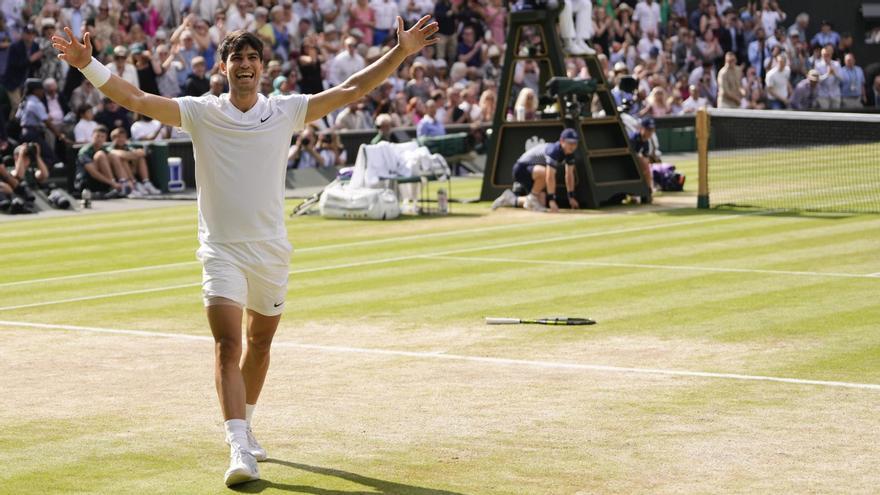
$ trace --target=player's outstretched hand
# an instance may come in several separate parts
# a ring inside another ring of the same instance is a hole
[[[423,47],[436,44],[438,39],[429,37],[436,33],[439,29],[437,22],[427,22],[431,19],[431,15],[426,15],[420,19],[408,30],[404,31],[404,25],[403,20],[399,15],[397,18],[397,24],[398,44],[404,49],[408,56],[419,52]]]
[[[70,27],[65,27],[64,31],[70,39],[57,35],[52,36],[51,40],[54,48],[59,51],[58,58],[79,69],[83,68],[91,62],[92,52],[92,46],[90,38],[90,33],[86,32],[83,37],[83,42],[81,43],[76,39]]]

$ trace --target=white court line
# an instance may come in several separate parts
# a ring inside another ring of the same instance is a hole
[[[510,224],[476,228],[417,234],[387,238],[332,244],[307,248],[294,249],[295,253],[313,252],[386,243],[465,234],[480,232],[487,232],[531,226],[543,226],[575,221],[599,218],[590,216],[582,216],[575,218],[559,219],[546,222],[534,222]],[[199,264],[197,260],[144,266],[132,268],[78,274],[17,281],[12,282],[0,283],[0,288],[15,286],[102,276],[164,269]],[[666,211],[660,209],[651,211]]]
[[[880,272],[877,272],[875,273],[868,274],[865,276],[870,277],[880,277]]]
[[[302,269],[289,271],[290,275],[359,267],[403,261],[467,253],[479,251],[517,247],[609,235],[621,234],[683,226],[718,221],[742,218],[747,216],[762,215],[766,212],[756,212],[740,215],[730,215],[705,217],[695,220],[679,222],[668,224],[641,226],[608,231],[591,232],[546,238],[542,238],[491,245],[457,249],[438,252],[402,256]],[[97,295],[0,307],[0,312],[5,311],[92,300],[172,290],[183,288],[201,286],[201,282],[194,283]]]
[[[694,271],[742,273],[827,277],[854,278],[877,278],[877,274],[860,274],[833,272],[795,271],[781,270],[756,269],[692,266],[627,263],[607,262],[573,261],[551,260],[541,260],[506,258],[484,257],[442,256],[425,256],[426,258],[480,262],[510,263],[523,264],[541,264],[577,266],[614,267]]]
[[[880,384],[817,380],[742,374],[649,368],[623,367],[591,364],[463,355],[374,348],[367,348],[296,343],[288,341],[278,341],[273,343],[273,347],[280,347],[336,353],[406,357],[429,360],[433,359],[548,369],[673,376],[695,378],[724,379],[746,381],[755,381],[880,391]],[[19,328],[30,328],[107,334],[126,335],[141,337],[156,337],[213,343],[213,338],[206,336],[123,329],[6,321],[0,320],[0,326]]]

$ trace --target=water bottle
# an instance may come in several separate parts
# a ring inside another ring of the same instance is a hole
[[[169,157],[167,160],[167,164],[169,168],[169,173],[168,190],[171,192],[182,192],[185,188],[185,184],[183,180],[182,160],[178,157]]]
[[[91,208],[92,192],[88,189],[83,189],[81,196],[81,204],[82,208]]]
[[[438,212],[441,214],[448,214],[449,209],[448,196],[446,190],[440,187],[437,192],[437,196]]]

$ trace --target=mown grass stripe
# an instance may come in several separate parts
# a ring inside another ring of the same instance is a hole
[[[726,373],[613,366],[580,363],[545,361],[485,356],[475,356],[448,354],[441,352],[422,352],[375,348],[370,348],[309,344],[286,341],[273,342],[273,347],[281,347],[337,353],[376,355],[422,359],[432,359],[470,362],[488,364],[520,366],[528,368],[619,373],[653,375],[662,375],[692,378],[726,379],[745,381],[761,381],[800,385],[833,387],[880,391],[880,384],[847,382]],[[0,325],[15,328],[31,328],[133,336],[151,338],[155,337],[212,343],[213,337],[135,330],[32,323],[0,320]]]

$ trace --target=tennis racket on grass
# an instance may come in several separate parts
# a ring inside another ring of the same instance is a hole
[[[576,325],[591,325],[596,324],[596,321],[586,318],[573,318],[559,317],[551,318],[529,319],[506,318],[486,317],[485,319],[487,324],[497,325],[498,324],[532,324],[573,326]]]

